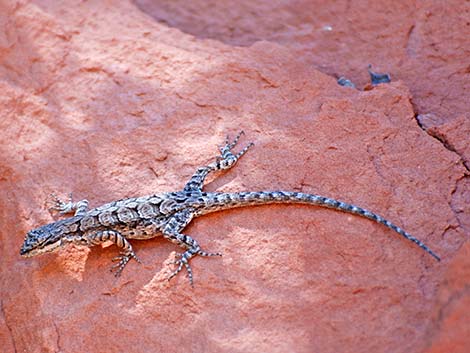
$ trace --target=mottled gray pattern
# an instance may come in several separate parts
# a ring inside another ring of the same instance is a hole
[[[202,250],[197,241],[187,235],[181,233],[194,217],[217,211],[239,207],[277,203],[304,204],[326,207],[361,216],[382,224],[416,244],[436,259],[441,259],[422,242],[381,216],[357,206],[322,196],[298,192],[272,191],[228,193],[205,193],[202,189],[206,176],[211,172],[230,169],[238,160],[254,144],[250,144],[235,156],[231,151],[238,141],[241,132],[231,144],[227,138],[226,145],[220,149],[221,155],[212,163],[207,166],[199,168],[186,185],[183,191],[157,194],[137,198],[121,199],[87,211],[88,201],[84,200],[74,203],[70,197],[69,202],[64,202],[53,195],[54,204],[53,208],[63,213],[75,211],[75,216],[43,226],[28,232],[20,253],[26,257],[32,256],[52,251],[65,244],[72,243],[92,246],[108,241],[115,243],[121,250],[120,255],[114,259],[119,262],[112,267],[117,277],[131,258],[139,261],[128,239],[149,239],[159,235],[186,249],[176,261],[177,267],[169,278],[173,277],[185,267],[191,284],[194,282],[189,260],[195,256],[220,256],[220,253],[209,253]]]

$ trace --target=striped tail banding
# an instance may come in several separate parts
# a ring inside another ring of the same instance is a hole
[[[364,217],[386,226],[410,241],[414,243],[432,256],[438,261],[440,261],[440,257],[421,241],[386,219],[381,216],[363,208],[347,203],[326,197],[317,195],[298,192],[276,191],[263,191],[261,192],[218,193],[216,193],[211,203],[205,205],[205,210],[199,214],[203,214],[236,207],[241,207],[253,205],[259,205],[275,203],[291,203],[306,204],[325,207]]]

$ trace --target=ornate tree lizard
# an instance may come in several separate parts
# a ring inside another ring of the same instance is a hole
[[[230,144],[228,136],[225,146],[220,149],[221,155],[217,157],[215,162],[199,168],[191,178],[182,191],[155,194],[143,197],[123,199],[89,210],[87,200],[63,202],[54,195],[54,209],[63,214],[75,211],[74,216],[42,226],[27,233],[20,254],[25,257],[29,257],[53,251],[68,243],[80,244],[88,246],[96,245],[111,241],[121,249],[120,255],[112,260],[119,262],[111,268],[118,277],[131,258],[140,261],[133,250],[129,240],[134,239],[148,239],[160,235],[185,249],[175,262],[178,266],[168,279],[170,279],[180,272],[184,266],[187,270],[190,283],[193,284],[193,276],[189,261],[193,256],[221,256],[221,253],[204,252],[196,240],[182,232],[193,218],[209,213],[237,207],[278,203],[298,203],[326,207],[361,216],[382,224],[416,244],[440,262],[440,257],[419,240],[384,218],[363,208],[333,199],[317,195],[298,192],[272,191],[226,193],[202,191],[205,178],[210,172],[231,169],[253,144],[248,144],[242,151],[235,155],[231,150],[237,143],[243,132],[240,132]]]

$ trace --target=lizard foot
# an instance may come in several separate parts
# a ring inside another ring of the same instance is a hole
[[[172,274],[168,277],[168,281],[175,277],[182,269],[184,265],[188,273],[188,276],[191,286],[194,287],[193,280],[193,276],[191,267],[189,261],[192,257],[196,255],[209,257],[210,256],[222,256],[222,254],[218,252],[216,253],[211,253],[200,250],[194,251],[189,250],[182,254],[177,252],[176,256],[180,258],[172,262],[177,265],[178,265],[177,269],[171,273]]]
[[[193,255],[187,251],[188,252],[186,252],[182,254],[179,253],[175,255],[180,258],[172,262],[177,265],[178,265],[177,269],[171,273],[169,277],[166,279],[169,281],[174,277],[182,270],[183,266],[184,265],[188,273],[188,276],[191,286],[194,287],[193,280],[192,270],[190,264],[189,265],[189,260]]]
[[[119,262],[111,267],[110,272],[114,272],[115,277],[119,277],[124,268],[131,259],[134,258],[138,263],[142,263],[141,261],[133,251],[129,253],[119,253],[121,254],[112,259],[113,262],[119,261]]]
[[[51,193],[47,202],[50,206],[49,210],[52,211],[57,211],[61,214],[65,214],[71,212],[73,209],[73,202],[72,193],[69,193],[68,203],[59,198],[55,193]]]
[[[232,148],[236,146],[241,136],[245,134],[242,130],[235,138],[231,143],[228,135],[227,137],[225,146],[219,148],[221,155],[217,157],[217,161],[220,165],[220,169],[228,169],[234,165],[238,160],[240,158],[247,152],[249,148],[251,148],[255,143],[251,142],[246,146],[237,154],[235,155],[231,152]]]
[[[58,211],[60,215],[69,213],[75,211],[75,215],[82,215],[86,213],[88,209],[88,200],[81,200],[77,202],[73,202],[72,193],[69,194],[69,198],[68,203],[62,200],[54,193],[52,193],[48,202],[52,206],[48,209],[51,211]]]

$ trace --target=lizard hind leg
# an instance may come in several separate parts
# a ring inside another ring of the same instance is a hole
[[[191,286],[194,287],[192,270],[190,265],[189,260],[196,255],[208,257],[213,256],[222,256],[222,253],[214,253],[202,251],[199,244],[194,239],[189,236],[183,234],[177,233],[172,234],[164,234],[164,237],[177,244],[188,249],[183,254],[177,254],[178,259],[176,259],[173,263],[179,266],[172,272],[168,278],[169,281],[178,274],[182,270],[183,266],[186,268]]]
[[[171,217],[162,230],[163,237],[180,246],[187,250],[183,253],[177,255],[178,259],[174,260],[174,264],[178,265],[175,271],[174,270],[168,278],[169,280],[178,274],[182,270],[183,266],[186,268],[191,286],[193,286],[193,276],[191,267],[189,263],[190,259],[197,255],[202,256],[222,256],[222,254],[203,251],[196,240],[187,235],[180,233],[183,228],[191,221],[194,215],[194,210],[186,209],[188,210],[183,210],[176,213]]]

